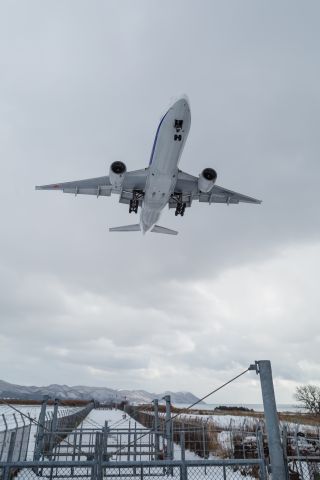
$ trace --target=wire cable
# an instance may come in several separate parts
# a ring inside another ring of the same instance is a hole
[[[165,425],[170,421],[177,417],[186,411],[190,410],[190,409],[210,396],[214,394],[223,388],[239,378],[249,371],[249,368],[248,368],[242,372],[226,382],[220,386],[216,388],[201,398],[189,406],[185,408],[180,412],[179,412],[168,420],[165,420]],[[112,454],[116,455],[119,453],[125,448],[133,444],[133,441],[125,445]],[[149,434],[150,429],[148,429],[148,431],[140,436],[134,441],[137,441]]]

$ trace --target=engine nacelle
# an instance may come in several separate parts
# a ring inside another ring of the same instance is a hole
[[[116,161],[111,164],[109,172],[109,177],[111,185],[116,188],[121,187],[122,184],[125,176],[126,170],[126,166],[123,162],[119,161]]]
[[[205,168],[199,176],[198,183],[198,187],[201,192],[207,193],[211,191],[217,178],[217,173],[214,169],[210,168]]]

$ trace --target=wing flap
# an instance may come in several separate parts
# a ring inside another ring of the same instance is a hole
[[[79,194],[90,195],[96,195],[97,197],[102,196],[110,196],[112,191],[112,187],[107,187],[101,186],[103,187],[91,188],[77,188],[79,187],[72,188],[68,187],[62,189],[63,193],[69,193],[77,195]]]

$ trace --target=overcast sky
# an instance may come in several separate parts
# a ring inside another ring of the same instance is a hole
[[[165,391],[189,390],[202,396],[259,359],[271,359],[279,402],[292,402],[296,385],[311,382],[320,385],[319,275],[320,263],[319,181],[320,173],[320,38],[318,1],[188,1],[184,0],[90,1],[2,1],[0,7],[0,169],[1,178],[0,295],[0,378],[13,383],[42,385],[60,383]],[[160,224],[180,231],[178,236],[127,234],[109,234],[108,227],[137,222],[126,206],[118,203],[118,197],[100,198],[34,191],[34,185],[106,175],[113,160],[125,161],[128,170],[147,167],[157,124],[173,97],[185,92],[190,98],[192,125],[179,168],[197,176],[204,167],[214,167],[218,173],[217,184],[263,200],[262,205],[192,205],[183,218],[174,216],[174,210],[164,210]],[[214,402],[261,402],[258,378],[252,371],[208,401]]]

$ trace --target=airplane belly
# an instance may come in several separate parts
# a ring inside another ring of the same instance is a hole
[[[155,171],[149,175],[146,188],[144,199],[144,203],[149,206],[153,208],[163,208],[166,204],[172,192],[173,192],[176,181],[177,175],[177,170],[174,176],[162,173],[163,172]]]
[[[162,118],[158,127],[152,150],[149,166],[149,170],[144,195],[143,204],[141,212],[141,227],[142,231],[146,232],[158,221],[161,211],[168,203],[174,191],[178,176],[178,170],[177,166],[189,132],[191,121],[190,108],[187,100],[183,97],[173,105]]]
[[[157,209],[144,205],[141,211],[140,224],[142,231],[145,232],[151,229],[153,225],[157,222],[160,216],[161,210]]]

